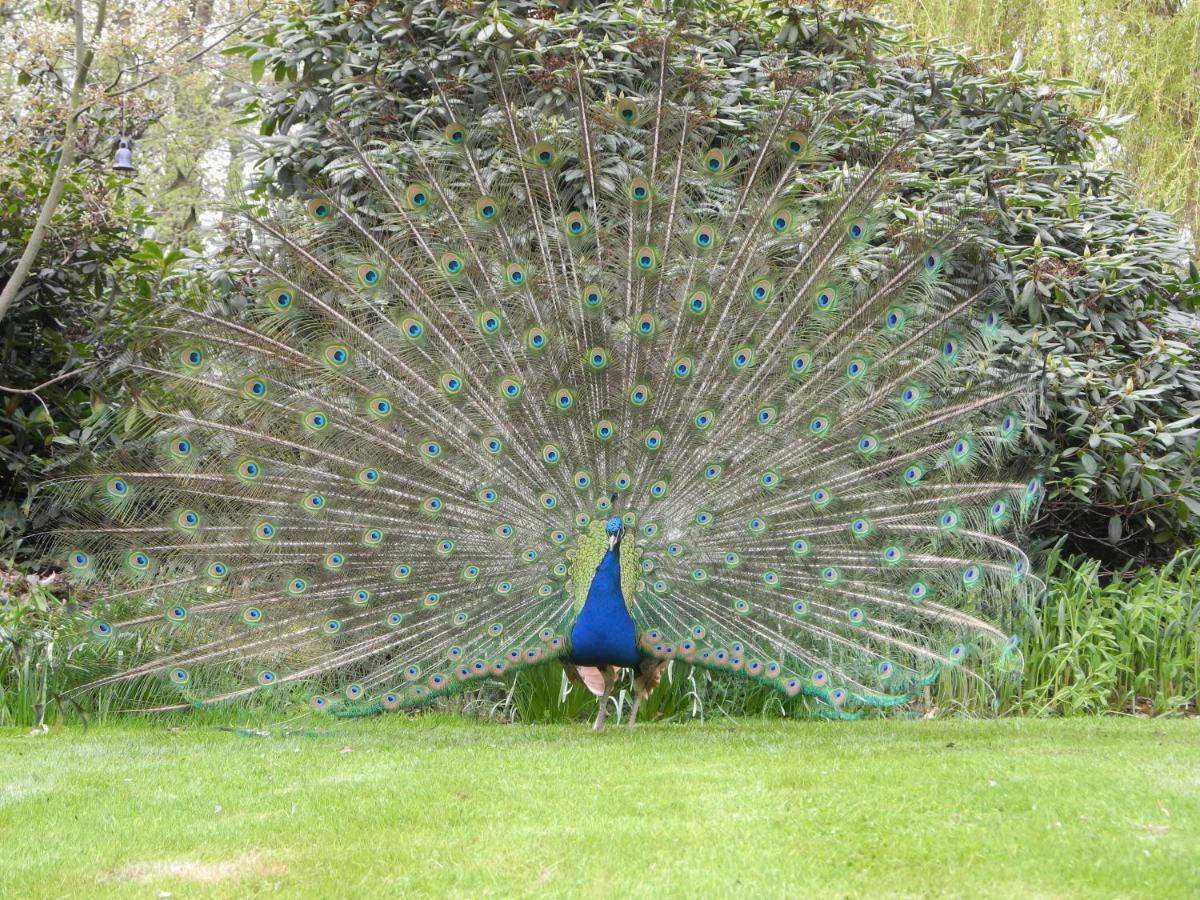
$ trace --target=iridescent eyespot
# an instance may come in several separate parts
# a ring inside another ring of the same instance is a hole
[[[832,494],[827,488],[816,488],[811,495],[811,503],[814,508],[819,510],[824,508],[832,502]]]
[[[261,541],[271,541],[276,535],[276,530],[274,525],[268,521],[261,521],[255,525],[253,530],[255,538]]]
[[[497,199],[491,196],[485,196],[478,199],[475,203],[475,214],[478,221],[485,222],[492,222],[499,216],[501,207]]]
[[[326,555],[323,563],[326,568],[332,570],[338,570],[344,565],[345,559],[344,555],[338,552],[334,552]]]
[[[398,564],[393,568],[392,573],[393,578],[398,581],[406,580],[410,575],[412,571],[411,566],[404,564]]]
[[[114,498],[121,498],[126,496],[129,491],[128,483],[123,478],[115,477],[106,482],[106,490],[109,495]]]
[[[309,201],[306,205],[306,210],[311,219],[318,222],[328,220],[332,214],[332,207],[329,202],[323,199],[317,198]]]
[[[188,683],[190,679],[188,671],[182,668],[174,668],[169,673],[169,677],[171,681],[177,685],[184,685]]]
[[[777,210],[770,218],[769,222],[771,230],[777,234],[782,234],[791,230],[795,222],[793,214],[790,210],[784,209]]]
[[[111,635],[113,630],[111,625],[106,622],[96,622],[91,629],[92,633],[98,637],[107,637]]]
[[[719,479],[723,473],[723,466],[713,463],[706,466],[703,473],[703,477],[709,481],[715,481]]]
[[[491,488],[484,488],[479,491],[477,496],[483,503],[492,504],[498,499],[498,494],[496,490]]]
[[[186,619],[188,613],[186,608],[182,606],[176,605],[169,607],[166,611],[166,618],[172,621],[182,621]]]
[[[688,296],[687,307],[690,313],[697,316],[702,316],[707,312],[711,297],[708,291],[699,289],[694,291]]]
[[[627,124],[633,123],[637,120],[639,112],[637,103],[633,100],[625,97],[616,104],[616,113],[618,118],[623,122]]]
[[[838,300],[838,293],[836,289],[830,286],[818,289],[813,298],[814,307],[819,311],[826,312],[835,308]]]
[[[519,398],[522,391],[522,385],[514,379],[510,378],[503,378],[498,383],[498,392],[501,397],[506,400],[515,400]]]
[[[725,171],[728,165],[728,160],[726,154],[720,149],[715,148],[710,150],[703,156],[702,165],[704,171],[711,175],[719,174]]]
[[[792,552],[799,556],[806,556],[811,551],[808,542],[803,539],[795,539],[791,545]]]
[[[793,131],[786,135],[783,140],[783,146],[785,151],[789,156],[796,157],[800,156],[803,152],[808,143],[808,138],[806,134],[798,131]]]
[[[735,370],[744,370],[753,366],[755,361],[755,353],[754,348],[748,345],[742,345],[734,350],[731,356],[731,362]]]
[[[336,368],[343,368],[349,363],[351,354],[350,350],[347,346],[340,344],[333,344],[326,347],[323,352],[323,357],[326,363]]]
[[[442,254],[439,260],[439,265],[442,272],[447,275],[453,277],[461,275],[465,270],[465,262],[461,256],[452,252],[447,252]]]
[[[751,285],[750,292],[750,296],[753,302],[761,304],[767,302],[773,294],[774,284],[770,279],[762,278],[756,281]]]
[[[662,499],[668,494],[668,486],[665,480],[660,480],[653,483],[649,490],[650,497],[654,499]]]
[[[738,598],[733,601],[733,607],[736,612],[743,615],[749,614],[751,611],[751,605],[746,599]]]
[[[940,266],[942,261],[942,257],[939,251],[935,250],[931,250],[926,255],[922,261],[924,271],[928,273],[934,273]]]
[[[561,411],[568,411],[574,406],[575,400],[574,393],[569,389],[564,387],[559,389],[552,395],[552,406]]]
[[[940,515],[938,521],[939,527],[946,531],[952,531],[957,528],[959,521],[959,517],[957,512],[953,510],[947,510]]]
[[[548,337],[545,331],[539,326],[532,326],[525,333],[525,339],[526,345],[530,350],[537,351],[544,349],[548,341]]]
[[[417,341],[424,335],[424,326],[419,320],[410,317],[404,319],[401,323],[401,331],[404,336],[411,341]]]
[[[371,415],[377,418],[385,418],[391,415],[393,411],[393,406],[390,400],[385,397],[374,397],[368,400],[368,409]]]
[[[867,456],[874,454],[879,449],[879,441],[877,437],[873,435],[864,435],[857,440],[856,449],[860,454]]]
[[[280,286],[270,290],[267,295],[267,302],[271,309],[281,313],[288,312],[293,308],[294,302],[294,294],[290,288]]]
[[[545,444],[542,449],[542,457],[545,462],[550,465],[555,465],[561,460],[561,452],[557,445],[551,444]]]
[[[818,415],[811,420],[809,426],[810,432],[814,435],[823,435],[830,429],[830,419],[826,416],[822,415]]]
[[[790,362],[790,368],[791,374],[795,377],[806,375],[811,368],[812,354],[806,350],[800,350],[793,355]]]
[[[363,606],[368,604],[370,599],[370,591],[363,589],[359,589],[352,593],[350,602],[354,605],[359,606]]]
[[[557,159],[557,154],[554,147],[548,142],[543,141],[534,144],[530,151],[530,156],[533,162],[539,167],[546,168],[554,164]]]
[[[772,406],[766,406],[759,408],[755,415],[755,423],[761,426],[768,426],[774,424],[778,415],[778,411],[776,407]]]
[[[228,568],[222,561],[213,561],[208,566],[205,573],[211,578],[220,580],[228,576],[229,572]]]
[[[581,293],[581,298],[585,306],[592,308],[599,307],[603,300],[603,293],[599,286],[594,284],[586,285]]]
[[[269,670],[261,670],[256,677],[259,684],[263,686],[268,686],[272,684],[276,681],[276,674]]]
[[[904,557],[903,549],[899,546],[891,545],[884,549],[882,555],[885,563],[889,565],[896,565],[903,561]]]
[[[580,237],[587,233],[589,226],[587,221],[581,213],[575,212],[571,212],[564,218],[563,227],[565,233],[571,237]]]
[[[586,363],[592,369],[597,371],[602,370],[608,365],[608,355],[606,350],[602,347],[594,347],[586,354]]]
[[[846,371],[847,376],[852,379],[858,379],[866,374],[868,367],[868,362],[862,358],[854,358],[847,364]]]
[[[307,590],[307,582],[301,578],[295,578],[290,581],[287,587],[288,593],[292,595],[301,595]]]
[[[422,509],[429,513],[440,513],[443,507],[443,502],[438,496],[430,496],[423,501],[422,505]]]
[[[505,279],[506,283],[514,287],[518,287],[524,285],[528,277],[528,273],[525,267],[518,263],[510,263],[505,266]]]
[[[612,439],[616,433],[616,426],[611,420],[603,419],[596,423],[593,430],[596,437],[602,441],[608,441]]]
[[[651,451],[659,449],[663,441],[662,433],[659,430],[655,429],[646,433],[643,437],[643,444],[646,449]]]
[[[490,336],[496,334],[500,329],[502,322],[500,315],[496,310],[483,310],[477,317],[477,327],[482,334]]]
[[[250,378],[243,382],[242,391],[243,395],[252,400],[260,400],[267,396],[268,390],[266,381],[256,376]]]
[[[631,389],[629,397],[631,404],[636,407],[643,407],[650,399],[652,395],[649,386],[644,384],[638,384]]]
[[[765,519],[756,515],[747,521],[747,528],[750,532],[758,534],[767,531],[768,527]]]
[[[696,414],[693,419],[694,426],[701,431],[705,431],[712,427],[715,420],[715,414],[710,410],[705,410]]]
[[[457,122],[452,122],[447,125],[443,131],[443,136],[447,143],[456,146],[462,145],[466,140],[467,132],[464,126]]]
[[[377,286],[382,281],[382,274],[380,269],[376,264],[367,263],[359,266],[357,270],[358,279],[363,286],[368,288]]]
[[[482,438],[480,444],[483,450],[490,455],[495,455],[500,454],[503,450],[503,443],[498,437],[489,435]]]
[[[914,465],[907,468],[904,472],[902,477],[905,483],[909,485],[914,485],[920,482],[925,473],[923,468],[917,465]]]
[[[898,330],[903,327],[907,319],[907,312],[901,307],[890,307],[885,314],[885,326],[890,330]]]
[[[634,261],[637,269],[644,273],[653,271],[657,268],[658,262],[658,256],[655,248],[648,246],[644,246],[637,249],[634,254]]]
[[[320,432],[328,428],[329,420],[324,411],[314,410],[305,414],[303,421],[305,428],[310,431],[316,432]]]
[[[695,228],[692,233],[692,240],[693,244],[697,249],[704,250],[709,250],[716,246],[717,242],[717,231],[712,225],[700,225]]]
[[[126,561],[127,565],[132,569],[139,572],[143,572],[148,571],[151,565],[151,558],[144,550],[132,550],[127,554]]]
[[[847,226],[846,232],[848,237],[853,241],[857,241],[865,237],[867,233],[867,224],[865,219],[858,217],[850,221]]]
[[[364,531],[362,539],[363,543],[369,546],[374,546],[378,545],[383,541],[384,535],[382,530],[375,528],[369,528]]]
[[[205,359],[205,355],[202,348],[197,345],[190,345],[182,350],[180,354],[180,361],[185,368],[194,371],[198,371],[204,367]]]
[[[187,438],[174,438],[169,445],[169,450],[172,456],[180,460],[185,460],[191,457],[194,448],[191,442]]]
[[[653,191],[651,184],[644,178],[636,177],[630,181],[628,192],[629,199],[636,203],[643,203],[647,201],[652,197]]]
[[[443,372],[439,379],[439,384],[441,388],[447,395],[454,396],[461,392],[464,383],[462,377],[459,373],[453,371]]]
[[[367,486],[373,486],[379,482],[380,476],[378,470],[371,468],[366,468],[359,471],[357,475],[357,479],[360,484]]]
[[[405,198],[410,209],[415,210],[420,210],[426,208],[430,201],[430,192],[428,186],[420,183],[415,183],[407,186],[405,190]]]

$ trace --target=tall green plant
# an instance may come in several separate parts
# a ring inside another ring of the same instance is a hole
[[[1089,87],[1094,93],[1080,101],[1083,112],[1122,113],[1131,123],[1104,151],[1134,176],[1140,195],[1154,206],[1175,211],[1190,228],[1195,242],[1200,243],[1200,51],[1200,4],[1183,0],[994,0],[888,0],[878,7],[884,16],[899,24],[911,24],[914,33],[924,39],[952,41],[1001,56],[1002,67],[1015,55],[1045,72],[1048,80],[1066,78]]]

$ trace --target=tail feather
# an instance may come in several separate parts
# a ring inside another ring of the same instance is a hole
[[[159,643],[160,656],[97,678],[97,685],[158,676],[196,705],[303,682],[316,709],[404,708],[568,652],[577,544],[616,513],[641,549],[640,572],[629,572],[634,615],[647,656],[738,672],[784,692],[866,707],[895,705],[946,667],[1016,667],[1013,619],[1040,589],[1012,532],[1037,508],[1041,483],[1013,473],[1010,458],[1028,430],[1029,379],[989,307],[993,291],[968,210],[957,211],[954,185],[925,185],[927,214],[917,221],[899,210],[911,130],[897,129],[879,148],[847,146],[832,105],[798,90],[766,99],[736,128],[709,113],[678,80],[688,66],[667,41],[637,95],[594,97],[580,68],[564,81],[570,114],[553,116],[514,78],[497,73],[495,98],[480,107],[453,97],[431,78],[431,119],[364,144],[334,132],[359,167],[355,194],[321,185],[298,208],[244,217],[255,233],[253,302],[242,317],[177,307],[155,322],[162,353],[132,367],[149,388],[130,429],[155,449],[124,451],[58,485],[76,520],[58,534],[68,568],[98,591],[96,640]],[[578,676],[595,693],[605,673],[584,667]]]

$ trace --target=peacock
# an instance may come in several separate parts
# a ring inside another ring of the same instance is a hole
[[[239,213],[251,232],[243,308],[172,306],[146,325],[154,345],[128,364],[140,392],[128,447],[57,483],[72,513],[55,538],[65,566],[90,592],[92,638],[122,649],[87,688],[131,681],[163,686],[154,710],[206,705],[294,686],[313,709],[350,717],[406,709],[555,660],[601,699],[594,727],[602,729],[617,675],[628,669],[636,685],[628,726],[671,662],[735,674],[850,718],[904,704],[952,668],[974,679],[1020,667],[1019,617],[1041,590],[1017,535],[1039,505],[1043,482],[1020,471],[1019,450],[1036,422],[1036,371],[1007,338],[1000,290],[976,226],[987,217],[954,182],[923,184],[920,214],[903,211],[915,177],[910,159],[937,126],[895,116],[872,142],[846,141],[848,111],[814,93],[782,88],[757,97],[748,121],[734,122],[703,102],[666,34],[639,90],[616,93],[592,83],[582,61],[564,65],[556,105],[497,65],[490,97],[478,98],[428,73],[429,96],[421,115],[362,140],[338,131],[331,138],[353,159],[353,192],[331,174],[298,196]]]

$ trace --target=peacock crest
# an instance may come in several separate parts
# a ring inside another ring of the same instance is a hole
[[[945,668],[1019,664],[1013,620],[1040,585],[1011,533],[1042,496],[1039,480],[1011,476],[1008,459],[1025,432],[1033,390],[1005,336],[983,252],[951,184],[918,221],[896,212],[919,129],[899,122],[885,144],[848,155],[838,110],[784,89],[759,98],[752,129],[732,126],[695,103],[667,43],[643,93],[595,97],[578,69],[565,114],[553,113],[498,72],[492,99],[470,104],[433,85],[428,116],[352,149],[364,195],[327,186],[266,216],[243,213],[255,230],[255,279],[245,315],[174,307],[158,323],[161,353],[132,367],[164,399],[143,408],[140,428],[157,443],[157,453],[118,455],[62,483],[79,512],[59,536],[67,569],[102,592],[93,629],[99,641],[152,632],[162,655],[100,679],[162,679],[177,686],[180,704],[212,703],[291,683],[316,684],[312,707],[350,712],[406,707],[570,652],[566,636],[607,545],[604,521],[621,517],[621,588],[647,656],[736,672],[790,695],[807,694],[848,711],[898,703]]]

